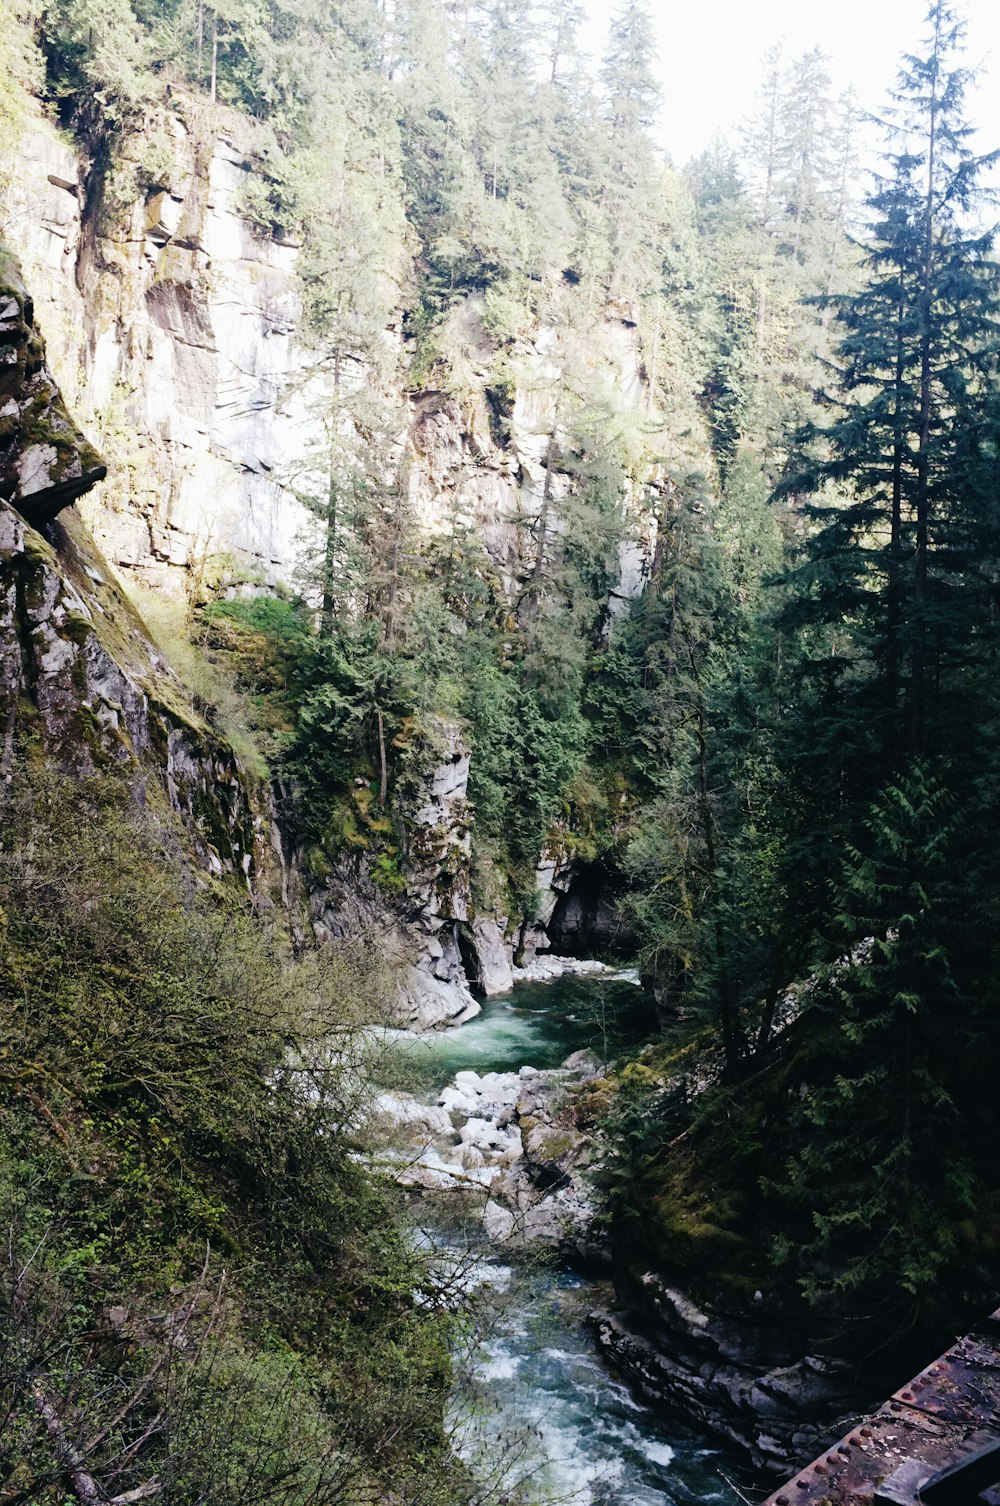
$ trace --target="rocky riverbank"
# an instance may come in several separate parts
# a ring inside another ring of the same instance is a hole
[[[755,1325],[743,1315],[725,1316],[703,1310],[681,1293],[666,1286],[654,1273],[646,1274],[641,1294],[635,1294],[623,1309],[592,1312],[590,1320],[601,1351],[647,1404],[699,1427],[739,1449],[762,1472],[784,1476],[829,1444],[853,1422],[852,1399],[857,1379],[855,1366],[823,1354],[800,1355],[795,1333],[775,1323]]]
[[[493,1242],[520,1248],[542,1244],[589,1264],[608,1265],[609,1254],[593,1233],[594,1209],[585,1174],[595,1155],[594,1141],[577,1124],[581,1096],[600,1087],[603,1069],[593,1053],[580,1051],[572,1055],[557,1069],[538,1069],[526,1064],[517,1072],[458,1071],[452,1083],[432,1099],[402,1093],[384,1094],[375,1102],[375,1114],[392,1141],[392,1171],[401,1185],[429,1193],[476,1197],[485,1232]]]
[[[591,1175],[602,1153],[598,1123],[608,1101],[607,1069],[593,1050],[576,1050],[555,1067],[524,1065],[515,1070],[457,1069],[445,1086],[423,1094],[385,1094],[377,1101],[378,1135],[392,1140],[391,1167],[398,1181],[423,1197],[461,1203],[466,1224],[474,1207],[489,1243],[505,1257],[538,1249],[560,1254],[578,1271],[615,1276],[617,1302],[602,1297],[600,1309],[589,1308],[589,1325],[603,1357],[646,1404],[732,1446],[762,1473],[786,1475],[849,1423],[857,1373],[847,1362],[821,1353],[802,1354],[802,1341],[760,1292],[745,1311],[700,1306],[653,1271],[631,1276],[623,1252],[613,1252],[596,1219]],[[538,957],[523,971],[530,982],[552,988],[553,1007],[547,1028],[565,1030],[567,1021],[585,1010],[585,1001],[557,998],[560,982],[602,974],[620,981],[631,975],[572,959]],[[490,1028],[488,1021],[426,1037],[428,1048],[458,1062],[456,1047],[467,1040],[470,1060],[484,1060],[473,1048],[477,1033]],[[530,1026],[539,1016],[522,1017],[525,1055],[542,1044]],[[494,1042],[506,1052],[493,1060],[511,1061],[511,1042],[498,1034]]]

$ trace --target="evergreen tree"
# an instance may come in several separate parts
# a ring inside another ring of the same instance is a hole
[[[548,66],[548,82],[554,86],[563,83],[571,71],[574,60],[578,58],[578,33],[584,18],[584,7],[575,0],[543,0],[539,8]]]
[[[792,67],[784,127],[788,164],[788,178],[783,236],[792,259],[802,264],[808,257],[808,239],[821,221],[824,192],[829,179],[828,144],[831,132],[830,79],[826,58],[817,47],[802,56]]]
[[[612,18],[605,58],[600,75],[605,94],[605,110],[610,129],[603,172],[602,198],[608,229],[609,264],[606,278],[613,297],[630,297],[644,284],[649,265],[645,258],[651,239],[650,191],[654,172],[653,148],[648,134],[659,106],[660,90],[652,68],[656,49],[652,18],[645,0],[626,0]]]
[[[844,333],[839,349],[841,383],[830,428],[812,437],[814,462],[789,484],[812,491],[806,513],[817,526],[805,545],[785,623],[800,635],[800,691],[781,755],[789,784],[785,929],[816,937],[820,981],[804,1016],[810,1083],[789,1176],[794,1196],[815,1210],[812,1237],[799,1243],[798,1270],[808,1295],[836,1289],[905,1294],[911,1319],[951,1260],[990,1138],[973,1101],[960,1104],[963,1060],[996,1060],[996,959],[989,939],[969,929],[968,919],[996,884],[994,807],[969,805],[974,776],[970,752],[995,718],[996,453],[990,416],[997,404],[995,337],[998,288],[991,233],[970,228],[983,201],[977,180],[995,157],[974,157],[961,107],[968,74],[956,59],[962,31],[945,0],[932,0],[926,52],[906,59],[887,118],[894,142],[868,205],[871,221],[863,289],[836,302]]]
[[[806,1084],[791,1117],[792,1156],[783,1192],[807,1211],[811,1230],[780,1246],[812,1301],[834,1295],[846,1317],[859,1306],[882,1327],[912,1322],[957,1251],[963,1225],[976,1211],[982,1167],[990,1162],[993,1135],[969,1093],[980,1070],[971,1061],[995,1061],[996,1027],[980,1018],[974,1000],[990,950],[988,937],[970,937],[964,911],[962,853],[969,843],[955,797],[919,762],[881,794],[865,821],[862,847],[848,847],[831,896],[832,924],[829,947],[807,1008],[808,1039],[798,1066]]]
[[[964,694],[962,665],[985,624],[981,592],[963,590],[963,569],[978,546],[975,537],[994,478],[989,449],[971,441],[994,385],[997,270],[991,257],[992,235],[967,228],[980,199],[976,180],[995,157],[975,158],[961,108],[968,75],[954,60],[962,32],[944,3],[930,8],[927,56],[910,59],[893,97],[892,130],[903,136],[868,202],[872,220],[864,264],[869,277],[859,293],[835,301],[844,333],[839,352],[841,388],[830,427],[810,437],[816,459],[787,484],[821,494],[807,509],[820,526],[806,546],[792,619],[808,625],[804,673],[819,696],[810,744],[831,758],[825,796],[837,808],[853,800],[865,805],[882,777],[915,752],[952,746],[956,694]]]
[[[768,49],[762,60],[763,72],[757,95],[756,110],[743,126],[743,158],[747,168],[758,228],[766,238],[773,236],[781,218],[783,194],[789,166],[789,149],[783,132],[785,109],[785,60],[782,44],[775,44]]]

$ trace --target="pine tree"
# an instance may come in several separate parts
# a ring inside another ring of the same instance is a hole
[[[798,619],[813,625],[807,671],[840,687],[841,720],[853,704],[881,745],[881,766],[870,743],[863,753],[876,777],[908,754],[940,744],[949,721],[945,703],[955,687],[952,674],[966,649],[975,603],[961,596],[958,572],[972,547],[968,526],[981,511],[976,492],[992,483],[987,468],[976,475],[961,455],[994,382],[992,336],[996,327],[997,269],[990,256],[993,234],[968,230],[969,220],[981,201],[977,180],[996,155],[977,158],[970,151],[961,103],[969,74],[955,62],[962,31],[944,0],[936,0],[927,15],[931,32],[926,57],[909,59],[894,93],[888,124],[901,145],[887,154],[885,170],[868,202],[871,234],[863,260],[868,279],[858,294],[834,300],[844,333],[839,352],[841,386],[831,426],[812,437],[818,459],[789,485],[823,495],[807,509],[821,526],[808,545],[800,579]]]
[[[828,429],[807,435],[812,459],[789,483],[812,497],[805,511],[812,524],[783,624],[798,634],[799,690],[781,751],[787,786],[784,932],[815,935],[818,970],[802,1024],[806,1047],[796,1069],[809,1085],[792,1130],[797,1140],[787,1184],[813,1220],[794,1257],[808,1296],[859,1290],[858,1308],[872,1314],[873,1293],[891,1293],[887,1323],[913,1318],[956,1253],[981,1170],[994,1155],[994,1134],[961,1084],[996,1060],[996,955],[988,929],[969,920],[996,902],[997,807],[983,792],[973,797],[975,754],[996,718],[997,455],[995,441],[998,282],[990,232],[973,228],[984,199],[978,180],[997,156],[975,157],[961,108],[969,75],[957,60],[962,30],[946,0],[931,0],[926,51],[906,59],[886,117],[891,143],[869,205],[862,290],[834,301],[843,332],[837,355],[840,380]]]
[[[962,1103],[971,1076],[970,1053],[995,1058],[996,1027],[984,1032],[971,1001],[985,948],[965,928],[961,854],[968,841],[954,796],[919,762],[877,799],[865,821],[861,847],[848,847],[831,895],[834,922],[825,963],[815,979],[805,1018],[809,1036],[797,1070],[806,1082],[792,1117],[786,1194],[807,1210],[811,1231],[783,1249],[812,1302],[834,1295],[845,1319],[859,1308],[882,1326],[912,1322],[957,1251],[962,1225],[976,1210],[977,1168],[989,1156],[977,1104]]]
[[[553,86],[563,83],[571,71],[573,62],[578,57],[578,33],[585,15],[583,6],[575,0],[544,0],[539,9],[548,65],[548,81]]]
[[[830,176],[830,165],[827,159],[829,137],[831,133],[830,78],[826,56],[815,47],[793,63],[785,112],[784,131],[788,161],[788,180],[784,218],[783,237],[793,260],[801,264],[808,259],[808,240],[822,218],[824,193]]]
[[[776,44],[769,48],[762,59],[763,75],[758,91],[755,113],[743,125],[742,157],[747,167],[758,227],[765,237],[772,237],[780,221],[783,193],[789,168],[787,143],[784,137],[785,89],[786,65],[782,45]]]
[[[644,256],[653,238],[650,201],[655,165],[649,132],[659,106],[660,91],[653,69],[656,46],[652,18],[645,0],[626,0],[612,18],[606,53],[600,76],[605,93],[605,112],[610,129],[603,168],[602,200],[608,229],[609,263],[606,280],[613,297],[630,297],[645,283],[649,268]]]

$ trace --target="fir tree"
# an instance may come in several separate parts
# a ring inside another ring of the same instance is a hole
[[[817,460],[790,480],[789,487],[821,494],[808,510],[821,526],[806,548],[794,617],[810,624],[806,674],[831,686],[829,713],[841,727],[848,716],[860,716],[870,735],[857,773],[870,792],[882,774],[910,754],[942,745],[951,719],[946,706],[978,612],[972,597],[961,598],[959,577],[982,507],[978,494],[993,482],[983,454],[979,471],[961,456],[994,382],[993,332],[996,326],[997,271],[990,254],[994,235],[967,228],[982,199],[977,180],[996,156],[974,157],[961,107],[968,74],[955,60],[962,32],[945,3],[934,3],[927,15],[931,33],[925,57],[909,59],[894,94],[888,122],[899,145],[887,154],[886,167],[867,203],[872,221],[864,262],[867,278],[861,292],[835,301],[844,334],[838,354],[841,386],[830,427],[812,436]]]
[[[922,763],[880,795],[866,819],[861,848],[849,846],[831,896],[834,921],[826,958],[807,1006],[808,1041],[798,1069],[807,1082],[792,1117],[791,1133],[796,1149],[789,1162],[786,1191],[809,1210],[812,1232],[782,1252],[797,1268],[806,1294],[813,1301],[835,1293],[849,1314],[857,1301],[875,1302],[878,1322],[912,1321],[956,1250],[959,1229],[976,1207],[979,1115],[973,1105],[960,1117],[969,1052],[996,1051],[995,1029],[984,1035],[970,1001],[983,949],[967,935],[963,914],[961,855],[967,840],[954,797]]]

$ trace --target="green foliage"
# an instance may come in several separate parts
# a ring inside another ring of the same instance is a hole
[[[152,69],[154,58],[151,40],[140,23],[129,0],[113,0],[106,6],[93,4],[93,0],[57,0],[44,11],[42,22],[43,46],[47,54],[51,85],[56,96],[77,109],[90,127],[114,131],[134,122],[160,94]]]
[[[982,1176],[991,1169],[990,1132],[982,1120],[982,1061],[993,1060],[999,1042],[977,1003],[977,985],[996,965],[991,940],[969,934],[962,911],[961,855],[968,845],[954,797],[928,766],[917,764],[904,779],[887,787],[865,823],[864,847],[847,849],[843,873],[832,894],[833,934],[808,1007],[809,1063],[801,1096],[790,1117],[793,1141],[799,1148],[789,1164],[788,1192],[810,1212],[813,1236],[784,1247],[810,1297],[889,1287],[884,1300],[904,1310],[929,1298],[956,1257],[962,1230],[983,1196]]]
[[[380,974],[363,953],[329,951],[292,966],[238,899],[200,894],[177,858],[175,833],[138,814],[128,790],[110,782],[71,786],[19,773],[4,795],[0,882],[3,1113],[5,1256],[1,1280],[17,1299],[4,1304],[5,1406],[0,1464],[6,1484],[40,1501],[60,1500],[55,1443],[42,1406],[50,1401],[73,1444],[87,1444],[92,1472],[121,1490],[160,1477],[176,1502],[233,1503],[258,1490],[287,1503],[368,1499],[390,1487],[403,1501],[451,1500],[452,1464],[441,1426],[449,1373],[446,1328],[412,1293],[429,1279],[404,1235],[391,1191],[361,1168],[355,1130],[371,1063],[354,1027],[379,1017]]]
[[[635,1208],[651,1200],[656,1215],[636,1257],[679,1276],[697,1270],[705,1292],[726,1285],[725,1264],[782,1302],[798,1302],[810,1332],[863,1330],[869,1346],[918,1325],[924,1333],[987,1301],[996,1273],[996,1130],[987,1083],[997,1063],[995,929],[978,918],[997,905],[995,775],[981,772],[995,724],[997,277],[991,236],[975,230],[979,173],[994,160],[972,155],[961,110],[968,75],[955,58],[961,30],[947,5],[933,0],[925,49],[907,58],[894,99],[893,122],[906,130],[905,151],[892,142],[872,198],[861,288],[830,300],[840,319],[824,423],[814,414],[777,498],[767,501],[768,448],[739,445],[739,406],[725,411],[726,489],[710,524],[678,537],[667,600],[648,610],[644,656],[638,618],[603,667],[614,708],[641,704],[666,753],[662,770],[636,757],[654,800],[627,857],[633,911],[662,1005],[679,1011],[674,1038],[712,1043],[697,1100],[688,1102],[684,1062],[658,1056],[653,1081],[619,1084],[618,1162],[609,1163],[612,1224],[636,1233]],[[808,111],[783,116],[783,75],[775,58],[761,124],[765,169],[751,183],[773,258],[808,265],[807,243],[825,215],[806,141],[816,124]],[[738,187],[718,155],[698,167],[703,210],[722,235],[738,222]],[[762,1270],[761,1251],[777,1253],[777,1271]],[[804,59],[800,74],[815,77],[819,59]]]
[[[351,786],[359,771],[376,769],[413,708],[397,663],[380,648],[375,623],[339,629],[334,635],[310,640],[294,668],[297,711],[295,730],[289,753],[290,767],[303,785],[303,808],[322,839],[324,815],[334,797]]]
[[[319,441],[289,480],[317,527],[299,586],[316,611],[277,600],[213,603],[196,625],[203,660],[232,669],[258,760],[279,771],[318,875],[343,847],[360,853],[387,896],[405,888],[405,819],[440,748],[442,720],[472,753],[468,796],[478,891],[510,912],[530,910],[538,858],[548,846],[619,862],[643,964],[676,1037],[699,1042],[713,1063],[702,1107],[677,1083],[691,1067],[654,1057],[620,1082],[610,1206],[631,1231],[640,1195],[655,1209],[653,1250],[759,1281],[762,1248],[788,1254],[779,1279],[815,1300],[905,1319],[969,1259],[969,1199],[994,1192],[971,1136],[990,1127],[960,1106],[958,1052],[941,1023],[960,1012],[965,1053],[996,1061],[988,1010],[996,975],[989,947],[958,942],[962,907],[989,932],[997,892],[991,841],[1000,799],[981,752],[996,736],[997,279],[991,237],[975,230],[977,161],[969,150],[952,12],[934,0],[928,48],[908,59],[893,105],[907,148],[888,152],[861,246],[849,240],[856,109],[832,98],[823,55],[767,55],[758,107],[737,153],[718,141],[681,175],[660,161],[649,132],[657,106],[648,9],[636,0],[619,7],[596,79],[579,64],[574,5],[491,3],[462,13],[431,0],[378,8],[229,0],[215,7],[55,0],[40,22],[50,94],[94,148],[112,151],[122,202],[170,170],[155,146],[131,155],[121,145],[158,106],[167,76],[254,118],[258,173],[246,200],[256,223],[301,235],[300,288],[310,358],[301,383]],[[506,559],[476,538],[497,468],[480,464],[487,446],[510,441],[516,397],[539,416],[537,461],[524,465]],[[432,538],[419,527],[398,392],[418,396],[420,420],[444,413],[458,440]],[[623,556],[648,537],[635,600],[617,596]],[[621,401],[622,350],[642,361],[638,396]],[[0,59],[5,78],[20,69],[20,31]],[[905,1121],[904,1102],[934,1134],[929,1145]],[[804,1013],[789,1027],[789,987]]]
[[[271,596],[257,596],[247,599],[218,600],[209,604],[204,611],[206,620],[228,619],[245,627],[282,645],[293,645],[306,633],[308,620],[300,605],[283,597]]]
[[[372,865],[371,874],[373,880],[379,888],[390,894],[398,894],[404,892],[406,887],[406,880],[399,867],[398,856],[387,853],[380,853]]]

